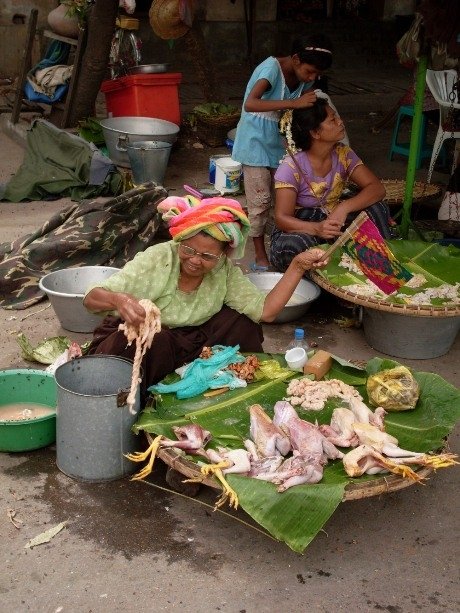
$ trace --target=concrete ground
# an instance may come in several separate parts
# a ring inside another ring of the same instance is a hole
[[[28,453],[0,454],[1,611],[6,613],[41,612],[176,611],[197,612],[214,610],[232,613],[270,613],[276,611],[366,611],[451,613],[460,609],[458,586],[458,469],[449,469],[432,476],[425,485],[417,485],[395,493],[342,504],[302,557],[260,532],[244,512],[212,512],[215,493],[204,487],[196,499],[187,499],[169,490],[164,479],[165,469],[160,461],[147,482],[130,482],[127,478],[102,485],[74,481],[56,469],[54,446]],[[352,145],[381,178],[405,178],[406,160],[400,157],[391,163],[387,160],[392,123],[376,135],[368,130],[396,101],[407,86],[407,74],[396,65],[374,71],[368,64],[366,74],[342,73],[335,83],[342,84],[344,92],[333,97],[346,122]],[[266,351],[283,351],[298,324],[306,328],[308,339],[344,358],[366,360],[380,353],[367,345],[361,329],[339,327],[333,320],[336,315],[350,313],[324,292],[309,313],[297,323],[264,326]],[[1,310],[0,365],[2,369],[36,367],[22,359],[14,336],[21,330],[33,343],[63,333],[82,343],[89,335],[72,334],[62,330],[52,309],[45,302],[25,311]],[[194,148],[195,138],[189,137],[173,152],[164,183],[172,194],[181,194],[184,183],[202,187],[206,181],[209,155],[226,149]],[[0,203],[0,242],[9,241],[30,232],[70,202],[65,199],[52,202]],[[403,360],[414,369],[436,372],[452,384],[457,384],[460,344],[458,338],[447,355],[427,360]],[[0,182],[5,182],[17,171],[23,156],[23,148],[5,132],[0,132]],[[48,543],[29,550],[23,547],[28,540],[64,520],[68,525]],[[431,216],[437,202],[414,210],[415,216]],[[458,428],[449,439],[452,451],[460,452]],[[449,175],[437,171],[434,178],[445,185]],[[16,512],[17,527],[9,520],[8,511]],[[362,92],[349,87],[350,82],[360,82]],[[242,264],[245,269],[252,258],[250,249]],[[424,180],[425,168],[417,172],[417,179]]]

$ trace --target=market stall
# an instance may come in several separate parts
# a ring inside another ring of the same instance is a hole
[[[280,401],[289,398],[302,424],[325,433],[333,422],[334,410],[348,405],[340,393],[327,397],[320,409],[299,406],[289,392],[293,380],[304,378],[302,374],[287,370],[283,355],[258,355],[261,367],[255,371],[255,380],[243,388],[226,391],[216,395],[207,393],[179,401],[173,393],[156,394],[152,406],[143,412],[134,427],[134,431],[147,433],[151,449],[159,447],[158,456],[185,477],[219,489],[223,488],[229,502],[236,503],[275,538],[284,541],[294,551],[303,552],[342,501],[357,499],[403,488],[426,478],[433,469],[456,463],[452,454],[432,455],[445,449],[447,438],[460,414],[460,392],[436,374],[420,372],[413,373],[420,393],[414,410],[387,413],[384,420],[385,436],[395,437],[400,447],[417,452],[424,460],[412,465],[415,471],[406,472],[407,466],[394,469],[398,474],[391,473],[350,477],[345,466],[348,449],[340,447],[337,459],[325,461],[320,480],[314,479],[310,483],[288,485],[252,477],[247,474],[225,474],[224,484],[218,481],[209,467],[210,460],[200,452],[211,449],[221,453],[243,448],[250,437],[258,443],[254,430],[254,411],[262,411],[276,422]],[[363,368],[337,358],[333,360],[330,370],[319,383],[343,386],[362,398],[366,406],[371,406],[366,388],[369,377],[397,366],[396,362],[374,358]],[[192,423],[207,433],[199,452],[174,440]],[[361,406],[369,417],[379,411]],[[169,375],[165,384],[178,380],[177,375]],[[135,454],[140,461],[149,458],[147,454]],[[149,474],[149,470],[140,470],[142,479]],[[291,426],[290,441],[295,439]]]
[[[385,294],[368,279],[356,262],[351,259],[344,250],[336,251],[326,269],[312,272],[312,276],[316,283],[329,292],[362,308],[362,319],[366,340],[374,349],[395,357],[415,359],[425,359],[439,356],[448,352],[453,343],[460,328],[460,287],[458,271],[460,252],[456,247],[418,241],[405,241],[393,240],[386,243],[399,261],[413,277],[399,289],[390,294]]]

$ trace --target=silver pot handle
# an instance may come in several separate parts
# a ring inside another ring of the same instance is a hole
[[[116,149],[117,151],[126,152],[127,150],[127,143],[129,142],[128,135],[126,134],[122,134],[118,136],[118,140],[116,145]]]

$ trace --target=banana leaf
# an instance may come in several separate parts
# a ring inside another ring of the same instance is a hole
[[[460,249],[451,245],[443,246],[436,243],[429,243],[417,241],[388,240],[387,244],[398,260],[413,274],[422,273],[426,278],[427,282],[417,288],[403,288],[398,292],[411,296],[430,288],[438,287],[445,283],[453,285],[459,281],[460,255]],[[366,280],[365,274],[349,271],[339,265],[343,250],[339,249],[332,255],[331,260],[326,268],[316,272],[333,285],[344,288],[352,284],[364,284]],[[394,295],[386,296],[382,294],[381,301],[402,304],[408,302],[403,298],[398,298]],[[435,298],[430,302],[433,306],[445,304],[443,300]]]
[[[284,542],[294,551],[302,553],[315,536],[323,527],[343,499],[345,487],[356,480],[347,476],[340,461],[327,463],[322,481],[318,484],[297,486],[279,494],[273,484],[239,475],[228,475],[228,481],[238,494],[240,506],[273,536]],[[171,394],[156,398],[156,408],[145,410],[133,428],[135,432],[143,431],[175,438],[171,427],[193,422],[212,432],[213,438],[208,446],[242,447],[244,439],[249,436],[249,406],[258,402],[272,417],[274,403],[286,396],[287,380],[263,380],[212,398],[199,397],[180,401]],[[437,375],[416,371],[415,376],[420,386],[420,397],[415,410],[389,414],[386,419],[387,431],[398,438],[402,447],[424,452],[439,450],[460,416],[460,391]],[[394,367],[397,362],[375,358],[368,363],[365,371],[342,360],[334,362],[327,378],[337,378],[356,387],[367,403],[365,384],[368,375],[381,370]],[[329,399],[322,411],[308,411],[297,408],[300,417],[312,422],[329,423],[333,409],[344,404],[340,399]],[[364,476],[357,479],[371,481],[380,477]],[[281,361],[283,356],[275,356]]]

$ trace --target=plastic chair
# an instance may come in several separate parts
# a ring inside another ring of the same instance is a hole
[[[440,122],[433,149],[427,180],[428,184],[431,180],[431,177],[438,154],[445,140],[453,138],[460,139],[460,131],[455,131],[454,126],[449,124],[449,113],[454,109],[460,109],[459,90],[454,87],[458,80],[457,72],[453,70],[434,71],[428,69],[426,75],[426,82],[433,96],[439,105],[440,109]],[[456,151],[453,159],[452,173],[456,165]],[[450,122],[454,119],[450,117]]]
[[[399,108],[397,117],[392,137],[392,141],[390,146],[389,159],[391,161],[395,153],[409,157],[409,151],[410,143],[402,143],[398,141],[400,126],[404,116],[413,117],[414,113],[414,109],[413,105],[402,105]],[[427,134],[427,123],[426,116],[422,113],[421,136],[418,145],[416,161],[416,167],[418,170],[421,166],[423,159],[432,157],[432,147],[426,142]]]

